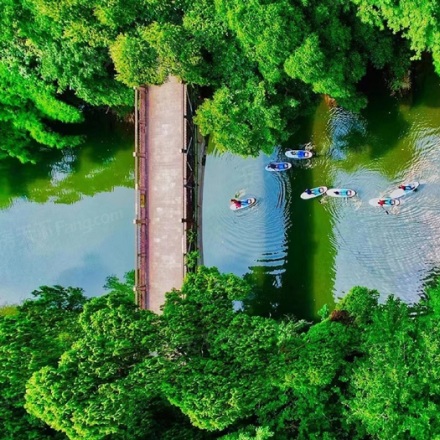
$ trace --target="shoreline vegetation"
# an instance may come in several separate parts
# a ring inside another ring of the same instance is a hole
[[[0,410],[3,426],[1,438],[37,438],[102,439],[106,438],[217,439],[344,439],[435,438],[440,429],[438,356],[439,352],[440,283],[428,288],[418,304],[406,304],[392,296],[378,304],[379,292],[356,286],[330,311],[326,306],[320,311],[321,322],[312,323],[285,316],[280,320],[248,314],[246,302],[252,287],[236,275],[219,273],[217,269],[200,266],[189,273],[181,289],[169,292],[161,315],[136,307],[133,302],[133,273],[128,273],[122,281],[113,276],[108,279],[103,297],[85,298],[81,289],[44,286],[33,292],[34,299],[17,306],[17,314],[0,317],[0,364],[2,391]],[[232,301],[243,301],[241,310],[233,310]]]
[[[109,110],[124,117],[131,114],[133,103],[132,88],[147,84],[161,84],[172,74],[189,85],[199,88],[204,99],[194,120],[203,135],[211,135],[218,147],[242,155],[256,156],[261,151],[270,153],[274,146],[286,141],[297,129],[296,118],[309,111],[319,96],[326,96],[329,102],[357,112],[366,106],[367,98],[359,84],[366,81],[372,71],[380,72],[391,94],[407,92],[411,86],[411,74],[424,56],[436,70],[440,64],[438,39],[429,37],[439,32],[434,1],[427,1],[421,5],[412,1],[392,6],[381,0],[373,6],[366,0],[348,0],[344,3],[325,0],[258,2],[248,5],[241,1],[207,0],[168,2],[152,0],[147,9],[137,0],[132,0],[129,7],[121,0],[106,3],[98,0],[59,1],[56,8],[45,0],[7,0],[2,6],[0,40],[3,55],[0,64],[2,142],[0,146],[0,158],[10,156],[24,162],[37,163],[36,152],[44,148],[60,149],[80,145],[83,141],[82,136],[62,134],[58,126],[80,123],[84,118],[84,108],[93,107]]]

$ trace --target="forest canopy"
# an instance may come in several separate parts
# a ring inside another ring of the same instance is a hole
[[[86,299],[80,289],[44,286],[33,292],[34,298],[19,306],[12,312],[0,314],[0,419],[3,423],[0,438],[61,439],[209,439],[220,438],[224,440],[305,439],[365,440],[378,439],[431,439],[440,436],[440,328],[440,283],[429,288],[419,304],[409,305],[391,296],[384,302],[379,302],[379,292],[356,286],[331,310],[323,309],[321,322],[309,323],[289,317],[277,319],[249,314],[246,305],[237,311],[232,302],[251,297],[251,286],[241,278],[202,266],[187,276],[181,289],[168,292],[161,316],[138,308],[133,302],[133,273],[127,274],[125,281],[110,276],[104,296]]]
[[[243,155],[255,155],[262,151],[269,152],[276,145],[286,140],[295,130],[295,117],[308,110],[316,96],[324,94],[345,108],[359,112],[366,104],[366,97],[358,87],[370,68],[381,70],[391,93],[408,86],[411,64],[425,53],[430,53],[436,70],[440,73],[440,38],[437,0],[403,1],[327,0],[257,0],[250,2],[239,0],[110,0],[60,0],[55,3],[48,0],[3,0],[0,6],[0,131],[1,135],[0,154],[16,157],[23,162],[35,160],[31,152],[42,146],[53,148],[78,145],[81,138],[60,135],[55,122],[76,123],[82,120],[84,106],[105,106],[120,112],[129,111],[133,102],[132,88],[144,84],[159,84],[172,74],[191,85],[204,87],[205,99],[199,108],[196,120],[203,134],[212,135],[218,147]]]

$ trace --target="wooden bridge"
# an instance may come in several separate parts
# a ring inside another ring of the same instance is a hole
[[[198,223],[199,205],[197,188],[199,180],[199,156],[196,151],[195,132],[192,122],[192,109],[186,86],[171,76],[167,82],[160,86],[140,87],[135,93],[135,174],[136,206],[135,210],[136,250],[135,285],[136,301],[142,307],[158,313],[165,299],[165,293],[175,288],[180,289],[186,272],[185,256],[196,244],[192,243],[193,232]]]

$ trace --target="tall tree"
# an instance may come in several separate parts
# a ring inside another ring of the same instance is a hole
[[[423,52],[427,51],[431,53],[433,58],[435,68],[437,73],[440,74],[440,27],[438,3],[436,0],[425,0],[421,1],[415,0],[398,1],[390,2],[386,0],[376,0],[373,2],[366,0],[351,0],[357,7],[357,13],[361,20],[366,23],[375,27],[380,30],[389,29],[394,33],[402,36],[408,40],[412,52],[412,59],[419,59]]]
[[[294,118],[308,107],[312,98],[322,94],[330,96],[340,105],[357,111],[366,105],[366,98],[357,87],[370,66],[383,70],[393,90],[401,86],[410,66],[411,58],[426,50],[432,52],[436,65],[440,56],[436,4],[433,0],[420,3],[414,0],[401,2],[351,0],[280,0],[274,1],[206,0],[165,2],[158,0],[139,1],[135,0],[59,0],[55,6],[51,0],[5,0],[0,7],[0,47],[2,54],[0,65],[12,73],[15,93],[0,98],[6,110],[0,113],[0,129],[4,135],[3,151],[23,161],[33,160],[28,152],[37,147],[28,140],[52,147],[76,144],[77,140],[58,137],[46,119],[67,122],[77,121],[82,116],[64,102],[73,95],[91,105],[125,109],[132,104],[132,88],[143,83],[161,84],[170,73],[191,84],[210,87],[209,100],[201,106],[197,120],[203,133],[212,135],[220,148],[246,155],[255,155],[260,151],[271,152],[275,145],[288,139],[295,129]],[[0,83],[5,90],[9,88],[9,79],[0,73]],[[40,99],[32,90],[42,91]]]
[[[297,330],[301,323],[279,323],[270,319],[248,316],[244,312],[234,309],[234,301],[239,301],[249,294],[249,287],[244,281],[233,275],[220,274],[216,268],[199,267],[195,273],[188,274],[181,291],[174,291],[168,294],[163,311],[164,329],[164,351],[161,355],[165,364],[163,388],[166,396],[171,403],[179,407],[190,419],[193,425],[211,431],[219,431],[252,416],[258,407],[278,393],[277,386],[285,354],[295,347]]]
[[[0,159],[7,156],[15,157],[22,162],[35,162],[35,151],[43,147],[60,148],[80,145],[82,137],[63,135],[54,128],[56,123],[77,123],[82,121],[83,117],[79,107],[85,101],[93,105],[128,106],[132,100],[132,93],[126,86],[114,81],[112,69],[107,46],[96,47],[77,43],[49,13],[63,8],[44,8],[41,2],[24,2],[20,0],[5,0],[0,6],[0,48],[2,55],[0,62],[0,132],[2,140],[0,144]],[[67,98],[72,89],[81,100]]]
[[[358,440],[400,438],[416,439],[435,438],[440,431],[439,385],[440,335],[438,325],[440,314],[440,284],[429,288],[425,297],[418,305],[408,305],[392,297],[379,303],[379,292],[359,287],[353,288],[331,313],[323,312],[321,322],[306,326],[304,322],[249,316],[240,303],[252,293],[246,281],[230,274],[220,274],[216,268],[199,267],[187,275],[181,290],[168,292],[162,316],[138,309],[132,299],[133,273],[127,274],[125,282],[109,277],[106,287],[111,293],[86,302],[80,289],[42,288],[36,292],[37,300],[24,303],[15,315],[0,318],[0,412],[5,438],[134,439],[152,438],[175,439],[206,439],[219,437],[230,440],[262,439],[353,439]],[[25,407],[28,415],[23,408],[26,381]]]
[[[35,373],[28,383],[25,408],[32,414],[41,419],[54,429],[65,433],[69,439],[101,439],[108,438],[130,440],[149,438],[179,439],[190,438],[197,438],[198,434],[192,431],[183,417],[163,399],[160,390],[160,363],[157,354],[160,341],[158,317],[151,312],[138,309],[128,295],[119,288],[110,294],[91,300],[86,306],[80,318],[81,335],[77,342],[63,354],[57,367],[46,367]]]
[[[223,151],[227,150],[236,154],[256,156],[262,151],[269,155],[277,144],[288,139],[291,131],[286,129],[286,122],[283,117],[283,109],[286,104],[282,105],[275,102],[275,93],[270,91],[264,81],[259,82],[256,76],[243,83],[242,88],[233,88],[224,86],[216,91],[211,99],[207,100],[199,107],[195,121],[199,126],[203,135],[211,135],[217,148]],[[289,104],[293,107],[297,106],[297,101],[292,99]]]
[[[65,436],[52,430],[43,422],[25,411],[24,407],[26,383],[34,372],[45,366],[55,366],[60,356],[73,342],[77,338],[78,330],[77,319],[86,300],[81,289],[43,286],[38,290],[33,292],[35,300],[28,300],[22,305],[17,307],[17,313],[7,317],[0,316],[0,418],[2,425],[0,438],[9,439],[19,439],[66,438]]]
[[[415,307],[411,307],[392,297],[384,304],[370,309],[370,320],[362,326],[362,347],[364,354],[356,360],[349,383],[349,393],[344,400],[347,422],[355,424],[358,432],[373,438],[402,438],[419,439],[434,438],[440,432],[439,401],[440,370],[438,364],[440,357],[440,336],[438,326],[439,310],[437,306],[440,292],[440,285],[428,291],[432,301],[423,302]]]

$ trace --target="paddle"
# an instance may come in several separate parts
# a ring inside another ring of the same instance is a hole
[[[385,209],[383,205],[381,205],[382,209],[386,212],[387,215],[389,215],[389,212]]]

